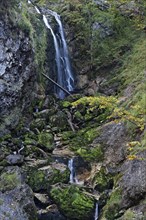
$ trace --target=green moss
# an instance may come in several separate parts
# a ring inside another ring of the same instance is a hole
[[[105,170],[106,169],[102,168],[100,170],[95,176],[93,180],[93,183],[97,191],[98,190],[100,192],[105,191],[103,190],[109,189],[109,186],[110,188],[112,183],[112,179],[111,175],[108,175]]]
[[[83,120],[84,118],[80,111],[76,111],[74,114],[74,117],[78,120]]]
[[[35,55],[35,63],[37,67],[37,74],[39,82],[44,83],[44,81],[41,73],[44,72],[44,67],[46,59],[47,39],[47,31],[39,15],[32,10],[33,6],[28,4],[24,2],[21,2],[21,8],[18,7],[12,10],[11,11],[11,15],[13,12],[13,16],[11,16],[13,19],[13,23],[16,23],[20,29],[30,37],[33,49],[34,49]]]
[[[37,191],[47,189],[48,185],[48,183],[46,175],[44,171],[33,169],[32,169],[26,174],[28,175],[27,182],[30,187],[31,187],[33,191]]]
[[[58,130],[59,131],[66,131],[67,129],[70,130],[69,125],[67,120],[67,116],[66,116],[65,112],[61,111],[58,111],[57,113],[51,116],[49,122],[52,127],[56,127]]]
[[[50,133],[44,132],[40,132],[42,133],[38,134],[38,143],[43,146],[47,147],[49,150],[53,150],[54,146],[53,145],[53,135]]]
[[[58,183],[68,183],[69,179],[69,177],[70,173],[68,169],[67,169],[63,171],[58,170],[50,167],[48,173],[48,170],[37,170],[33,168],[28,171],[27,174],[27,182],[31,188],[35,191],[45,190],[48,189],[49,186]]]
[[[10,173],[3,173],[0,178],[0,190],[5,192],[6,191],[12,190],[13,189],[21,183],[20,179],[17,174],[18,173],[14,173],[12,172]]]
[[[126,211],[122,217],[123,220],[131,220],[136,219],[135,216],[134,212],[133,211],[129,209],[129,210]]]
[[[38,129],[40,131],[44,129],[45,125],[45,119],[38,118],[34,120],[33,120],[30,125],[30,128],[33,130]]]
[[[58,169],[53,169],[53,172],[51,177],[50,175],[49,182],[50,185],[58,183],[66,183],[66,185],[69,181],[70,171],[67,169],[63,171],[57,170]]]
[[[94,152],[97,150],[98,152],[98,146],[94,148],[91,148],[87,146],[91,143],[92,143],[92,142],[95,138],[99,136],[100,131],[99,130],[96,126],[96,123],[95,125],[94,124],[95,128],[94,127],[92,128],[87,126],[84,128],[80,130],[76,133],[72,133],[72,135],[70,137],[69,145],[72,150],[76,152],[78,150],[81,148],[82,148],[86,149],[90,151],[90,150]]]
[[[6,160],[4,158],[1,162],[0,160],[0,166],[3,166],[4,167],[8,164]]]
[[[8,140],[12,138],[11,134],[6,134],[8,135],[5,135],[0,138],[0,142]]]
[[[71,106],[71,103],[68,101],[64,101],[60,104],[62,104],[62,107],[66,108]]]
[[[86,161],[90,162],[97,161],[99,162],[103,160],[103,150],[101,146],[99,145],[97,145],[97,146],[93,148],[91,147],[83,148],[83,147],[78,149],[76,152],[79,156],[80,156]]]
[[[123,175],[124,174],[120,173],[116,175],[113,180],[114,180],[114,186],[116,187],[121,179]]]
[[[64,141],[69,140],[76,136],[76,134],[72,131],[66,131],[62,132],[62,138]]]
[[[78,187],[72,186],[68,186],[70,187],[63,187],[65,188],[57,187],[53,187],[51,191],[51,197],[53,198],[54,202],[58,204],[62,212],[67,218],[72,219],[81,219],[79,220],[91,219],[92,213],[94,206],[94,200],[90,197],[86,196]]]
[[[108,199],[107,203],[103,209],[103,216],[102,214],[103,219],[105,218],[109,220],[112,220],[119,215],[120,205],[122,197],[122,192],[120,188],[115,188],[117,189],[114,189],[111,195],[109,201]]]
[[[24,143],[26,146],[29,145],[36,145],[38,143],[33,139],[31,138],[26,135],[25,138]]]

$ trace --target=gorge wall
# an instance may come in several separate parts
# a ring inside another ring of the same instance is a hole
[[[33,97],[32,92],[34,90],[34,86],[36,78],[35,72],[34,59],[34,53],[31,40],[29,34],[21,29],[18,25],[18,14],[12,16],[16,16],[15,18],[11,17],[11,10],[15,8],[12,7],[18,7],[18,4],[9,6],[9,2],[4,7],[1,2],[1,9],[0,38],[0,98],[0,113],[1,119],[0,117],[1,122],[0,129],[0,136],[1,136],[7,133],[9,129],[13,129],[18,123],[21,115],[24,109],[28,108]],[[19,11],[14,11],[17,13]]]

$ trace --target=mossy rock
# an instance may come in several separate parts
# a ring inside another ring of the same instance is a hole
[[[137,218],[138,216],[135,215],[134,211],[132,211],[131,209],[126,210],[126,212],[124,214],[119,220],[137,220]],[[142,218],[138,218],[140,220],[141,219],[141,220],[144,220],[143,216]],[[139,217],[140,217],[140,216]]]
[[[102,167],[98,173],[96,173],[93,179],[93,183],[95,187],[94,187],[97,191],[102,192],[107,189],[111,189],[113,185],[113,181],[111,175],[107,174],[104,168]]]
[[[30,187],[31,187],[33,191],[46,190],[48,186],[48,182],[47,177],[45,172],[40,170],[37,170],[33,168],[34,169],[30,169],[27,174],[27,182]]]
[[[38,118],[34,120],[33,120],[30,125],[30,129],[33,130],[37,129],[36,128],[40,131],[42,131],[44,129],[45,125],[45,119]]]
[[[38,144],[39,144],[46,147],[48,150],[53,150],[54,149],[53,142],[54,138],[53,140],[53,135],[51,133],[43,132],[43,131],[39,134],[38,135]]]
[[[35,146],[37,144],[36,140],[33,139],[28,137],[27,135],[24,140],[24,143],[26,146],[29,145]]]
[[[62,140],[66,140],[71,139],[77,135],[72,131],[65,131],[63,132],[62,133]]]
[[[62,130],[61,131],[65,130],[69,127],[66,114],[64,112],[60,111],[59,110],[56,114],[51,116],[49,121],[50,121],[51,126],[54,127],[58,127],[58,130]]]
[[[68,183],[70,174],[70,171],[68,169],[61,171],[57,169],[55,169],[50,166],[51,167],[46,170],[37,170],[34,168],[30,169],[27,173],[27,182],[29,186],[33,189],[33,191],[47,190],[49,186],[58,183]]]
[[[5,141],[11,140],[12,137],[11,134],[6,134],[8,135],[5,135],[1,137],[0,138],[0,142]]]
[[[52,188],[50,193],[52,198],[56,204],[57,204],[64,215],[69,219],[84,220],[88,220],[93,218],[92,215],[92,214],[94,207],[94,199],[84,194],[78,187],[74,186],[70,186],[61,188],[59,185],[58,187],[54,187]]]
[[[90,156],[86,154],[92,154],[96,155],[94,156],[96,157],[98,153],[102,151],[102,147],[98,146],[92,147],[89,146],[93,141],[95,138],[99,136],[99,129],[96,127],[91,128],[91,127],[86,126],[86,127],[80,130],[76,133],[67,133],[67,134],[70,139],[69,145],[71,150],[72,150],[79,155],[85,157],[82,155],[88,156]],[[65,137],[65,135],[62,136]],[[99,152],[96,152],[97,151]]]
[[[16,169],[11,168],[9,169],[8,167],[8,170],[4,170],[6,171],[2,173],[0,177],[0,191],[2,191],[3,192],[12,190],[16,187],[21,184],[21,177],[19,171],[17,171],[17,166]]]
[[[63,171],[57,170],[58,169],[53,169],[52,174],[54,175],[50,176],[49,181],[50,185],[58,183],[63,183],[67,184],[69,181],[70,173],[69,169],[67,169]]]
[[[88,147],[88,145],[85,149],[84,147],[80,148],[76,151],[77,154],[82,157],[85,161],[92,162],[96,161],[99,162],[103,160],[103,151],[102,146],[98,145],[95,147]]]
[[[81,121],[79,120],[84,120],[84,118],[82,114],[81,115],[80,111],[76,111],[74,114],[75,119]]]
[[[114,189],[108,201],[107,200],[107,204],[104,206],[103,211],[102,218],[100,219],[105,219],[112,220],[117,218],[120,217],[121,214],[119,213],[120,209],[120,205],[122,198],[122,190],[119,188],[115,188],[117,189]]]
[[[7,163],[6,159],[2,159],[4,160],[0,161],[0,166],[4,167],[9,164]]]

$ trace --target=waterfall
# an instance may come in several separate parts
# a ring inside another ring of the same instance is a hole
[[[57,79],[57,83],[63,87],[64,87],[62,81],[63,83],[63,75],[61,61],[61,56],[58,42],[53,30],[52,29],[48,22],[48,21],[45,15],[43,15],[43,20],[47,28],[50,29],[51,33],[53,37],[55,49],[56,57],[57,71],[58,75],[57,73],[58,78]],[[56,90],[58,91],[57,93],[59,97],[59,98],[63,99],[65,95],[65,93],[60,89]]]
[[[73,158],[71,158],[68,162],[68,167],[70,171],[70,181],[68,182],[73,183],[74,183],[74,174],[75,176],[74,170],[74,166],[73,161],[74,163]]]
[[[49,14],[51,14],[55,19],[58,25],[59,29],[59,33],[55,35],[55,34],[48,21],[47,17],[44,14],[43,16],[43,20],[45,24],[45,25],[50,31],[53,38],[55,50],[55,57],[57,69],[57,83],[65,89],[70,92],[73,91],[74,87],[74,81],[73,74],[72,72],[70,63],[68,50],[62,23],[60,17],[56,12],[49,10],[48,9]],[[61,89],[57,87],[56,90],[56,92],[60,99],[62,99],[65,97],[65,93]],[[38,7],[34,6],[37,12],[37,13],[41,14],[40,9],[39,11]],[[31,1],[28,1],[28,3],[31,3]]]
[[[99,215],[98,207],[98,203],[96,203],[95,211],[94,220],[98,220],[98,213]]]
[[[35,6],[35,8],[38,14],[41,14],[40,10]]]
[[[73,87],[74,81],[73,74],[71,68],[69,57],[68,49],[67,44],[65,38],[65,36],[62,23],[60,17],[61,16],[57,14],[57,13],[50,10],[49,10],[51,15],[52,14],[55,17],[57,24],[58,22],[59,30],[61,44],[60,45],[61,55],[61,59],[63,62],[62,61],[63,69],[64,73],[66,82],[62,82],[63,86],[69,91],[73,91]]]
[[[81,184],[83,183],[79,181],[78,180],[76,176],[74,165],[74,160],[72,157],[68,162],[68,167],[70,171],[70,181],[68,182],[73,183],[75,183],[80,185]]]

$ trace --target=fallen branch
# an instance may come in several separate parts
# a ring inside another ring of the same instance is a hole
[[[62,90],[73,98],[73,97],[69,91],[68,91],[60,85],[57,83],[52,79],[48,76],[46,74],[42,73],[43,76],[45,77],[54,84]]]

